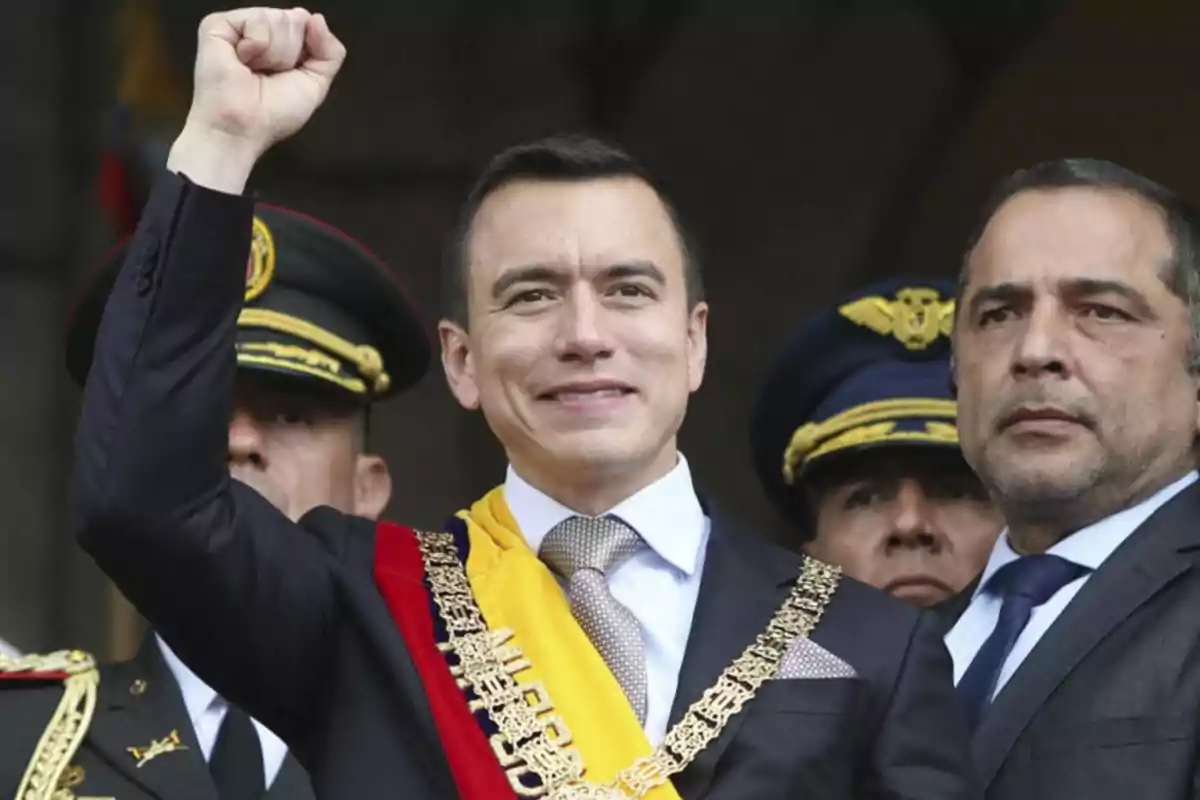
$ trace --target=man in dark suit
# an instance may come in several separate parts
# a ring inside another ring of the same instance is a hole
[[[1200,569],[1200,486],[1196,486],[1195,441],[1200,411],[1197,351],[1199,230],[1195,213],[1169,190],[1121,166],[1095,160],[1058,160],[1016,173],[1000,187],[968,249],[954,340],[960,435],[965,455],[988,487],[1008,523],[979,581],[946,609],[953,625],[945,639],[954,659],[958,689],[974,724],[974,757],[989,798],[1031,800],[1135,797],[1184,800],[1200,794],[1196,724],[1200,716]]]
[[[1001,527],[999,515],[978,478],[963,459],[958,440],[950,376],[950,336],[954,315],[953,283],[939,280],[896,278],[856,289],[806,320],[771,367],[756,399],[750,434],[757,475],[768,496],[791,521],[806,553],[842,568],[845,573],[920,607],[930,607],[965,588],[980,572]]]
[[[319,798],[547,796],[557,798],[956,798],[972,796],[961,719],[949,680],[949,660],[931,619],[819,562],[795,556],[740,532],[698,498],[674,437],[705,368],[707,312],[696,267],[670,205],[628,155],[593,139],[554,139],[510,149],[495,160],[470,196],[448,272],[453,308],[439,326],[444,371],[459,403],[482,410],[511,460],[505,483],[431,534],[315,508],[296,523],[225,471],[223,424],[235,383],[234,350],[244,276],[227,266],[250,244],[252,202],[241,195],[256,160],[275,141],[297,130],[320,103],[345,53],[322,17],[298,10],[224,12],[202,22],[193,109],[145,213],[100,325],[78,433],[74,493],[80,540],[177,652],[218,690],[278,731],[309,771]],[[392,385],[407,385],[421,375],[415,364],[383,354]]]
[[[391,496],[391,480],[386,462],[366,449],[369,406],[396,392],[387,373],[375,367],[385,359],[411,373],[429,361],[429,343],[403,290],[377,258],[348,236],[322,222],[290,210],[259,203],[255,211],[249,256],[232,265],[245,272],[244,306],[236,324],[237,380],[226,440],[229,475],[260,492],[288,517],[296,520],[313,507],[327,506],[368,519],[378,519]],[[278,800],[302,800],[313,796],[306,776],[283,742],[270,729],[229,704],[193,672],[158,635],[150,634],[132,661],[101,666],[98,705],[75,768],[87,777],[75,788],[79,793],[125,797],[235,797],[239,790]],[[53,709],[56,689],[0,693],[0,718],[17,721],[0,727],[0,750],[14,759],[12,769],[0,769],[0,790],[15,783]],[[82,386],[89,370],[97,328],[126,252],[122,246],[102,266],[79,299],[67,336],[67,365],[72,378]],[[143,762],[134,751],[162,740],[176,745]],[[44,713],[18,713],[13,703],[43,707]],[[339,348],[338,340],[356,343]]]

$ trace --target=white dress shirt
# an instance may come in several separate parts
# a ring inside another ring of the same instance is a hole
[[[221,724],[228,708],[228,703],[188,668],[160,637],[156,635],[157,643],[168,667],[174,676],[181,690],[186,708],[206,762],[210,759]],[[265,786],[269,789],[279,772],[287,753],[287,746],[281,739],[257,720],[251,719],[259,736],[264,765]]]
[[[21,652],[13,645],[3,639],[0,639],[0,654],[14,658],[20,656]]]
[[[1065,585],[1040,606],[1034,608],[1028,622],[1017,639],[1000,673],[993,699],[1091,575],[1128,537],[1165,503],[1198,479],[1194,470],[1137,505],[1123,510],[1062,539],[1046,552],[1088,568],[1085,575]],[[1020,557],[1010,546],[1006,529],[997,541],[969,606],[945,637],[945,642],[953,660],[955,684],[959,682],[972,660],[997,624],[1003,599],[983,589],[997,570]]]
[[[608,574],[608,586],[615,599],[628,609],[639,622],[644,640],[648,676],[647,711],[643,728],[652,745],[658,745],[666,732],[697,599],[710,526],[695,492],[686,459],[680,454],[676,465],[670,473],[604,513],[618,517],[639,533],[648,546]],[[506,501],[527,544],[535,553],[554,526],[577,514],[525,482],[510,465],[504,488]]]

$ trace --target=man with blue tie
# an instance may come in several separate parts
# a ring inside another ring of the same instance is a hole
[[[953,623],[946,637],[961,698],[972,723],[975,763],[989,800],[1070,800],[1074,798],[1193,798],[1200,789],[1196,725],[1200,712],[1200,569],[1200,499],[1194,451],[1200,415],[1197,338],[1200,327],[1200,230],[1196,214],[1171,191],[1127,169],[1104,161],[1062,159],[1017,172],[997,190],[966,253],[954,338],[961,447],[1003,513],[1007,524],[979,580],[946,608]]]

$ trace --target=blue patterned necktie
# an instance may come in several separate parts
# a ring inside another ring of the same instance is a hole
[[[1019,558],[998,570],[987,583],[984,590],[1002,598],[1003,602],[995,628],[983,644],[958,684],[958,692],[964,706],[971,729],[976,727],[990,705],[1003,667],[1019,636],[1029,621],[1033,609],[1049,600],[1062,587],[1086,574],[1090,569],[1055,555],[1038,554]]]

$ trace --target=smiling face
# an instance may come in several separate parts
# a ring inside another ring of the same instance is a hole
[[[701,384],[706,356],[706,305],[689,306],[682,249],[673,223],[654,189],[636,178],[614,177],[572,181],[514,180],[489,193],[474,218],[469,242],[468,327],[444,320],[440,326],[443,362],[451,389],[464,408],[480,408],[518,473],[549,494],[561,485],[622,487],[600,504],[616,501],[667,473],[675,463],[675,436],[685,414],[688,397]]]
[[[1198,413],[1196,380],[1189,372],[1190,328],[1186,307],[1162,279],[1174,251],[1161,213],[1131,193],[1093,188],[1060,188],[1022,191],[1004,203],[993,216],[968,261],[968,275],[955,333],[958,422],[963,452],[1000,503],[1008,520],[1065,517],[1075,527],[1086,525],[1152,493],[1191,468]]]

